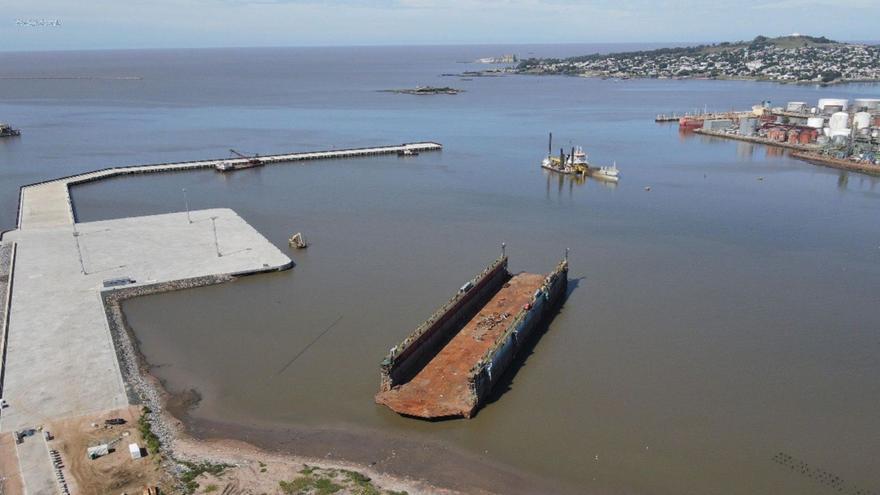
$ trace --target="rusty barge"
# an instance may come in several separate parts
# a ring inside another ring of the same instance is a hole
[[[508,258],[503,254],[463,287],[443,306],[399,344],[393,347],[381,364],[380,389],[374,400],[402,415],[426,419],[437,419],[457,417],[472,417],[522,348],[537,332],[541,325],[552,317],[566,294],[568,265],[567,256],[547,275],[526,273],[512,274],[508,271]]]

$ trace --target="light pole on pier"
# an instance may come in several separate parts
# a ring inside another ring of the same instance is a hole
[[[218,257],[222,257],[222,255],[219,249],[216,226],[216,221],[217,217],[216,216],[212,216],[211,218],[213,231],[214,241],[216,253]]]
[[[74,221],[73,226],[73,236],[75,241],[78,257],[79,262],[81,266],[81,271],[83,275],[87,275],[85,268],[80,244],[79,239],[80,234],[76,228],[76,224]]]
[[[188,202],[188,198],[186,188],[182,188],[183,196],[184,196],[185,206],[188,221],[191,225],[193,223],[191,219]]]

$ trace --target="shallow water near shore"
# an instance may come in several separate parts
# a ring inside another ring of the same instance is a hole
[[[5,119],[24,129],[22,139],[0,142],[2,227],[13,226],[18,184],[106,166],[226,156],[228,147],[261,154],[430,140],[441,142],[445,150],[405,159],[394,156],[273,166],[227,174],[207,171],[114,179],[73,189],[79,221],[183,210],[183,187],[193,208],[230,207],[284,251],[290,234],[301,230],[313,244],[308,250],[288,251],[297,266],[286,272],[243,278],[232,283],[129,300],[123,307],[156,376],[173,392],[196,389],[203,399],[189,415],[196,432],[230,435],[287,448],[333,446],[333,455],[371,462],[369,452],[399,445],[403,452],[439,445],[502,478],[512,472],[531,480],[554,479],[576,492],[619,493],[823,494],[832,489],[821,472],[840,477],[846,494],[880,489],[874,465],[880,455],[878,363],[880,316],[875,307],[880,287],[880,179],[813,166],[757,145],[679,134],[676,126],[653,124],[654,114],[708,106],[712,109],[746,108],[757,101],[814,101],[822,96],[878,97],[880,85],[820,88],[731,81],[616,81],[558,77],[444,78],[438,74],[475,68],[457,61],[521,50],[553,53],[553,47],[440,47],[432,48],[289,49],[82,53],[77,68],[50,65],[58,55],[36,56],[22,72],[91,70],[106,75],[143,76],[136,81],[6,81],[8,97],[0,106]],[[430,423],[400,417],[372,402],[383,355],[497,255],[506,241],[512,271],[547,272],[570,247],[572,294],[503,393],[473,419]],[[577,182],[538,169],[553,130],[556,148],[582,144],[595,164],[618,163],[621,183]],[[377,91],[419,84],[459,86],[467,92],[453,96],[409,96]],[[438,458],[412,456],[409,469],[427,475],[420,467]],[[293,363],[296,354],[331,324],[331,330]],[[388,468],[406,471],[405,461]]]

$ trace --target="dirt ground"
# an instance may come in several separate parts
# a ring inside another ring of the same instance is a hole
[[[127,408],[95,415],[59,420],[43,426],[55,436],[54,440],[48,442],[49,448],[58,450],[61,454],[71,492],[75,494],[141,494],[146,486],[168,488],[170,482],[159,465],[158,459],[151,455],[135,460],[130,457],[129,444],[134,443],[145,449],[145,444],[138,430],[139,407],[131,406]],[[94,460],[88,459],[86,452],[88,447],[118,440],[109,454]],[[123,418],[127,422],[123,425],[107,426],[103,421],[110,418]],[[162,493],[173,493],[166,489]]]
[[[194,480],[199,484],[195,494],[240,495],[259,495],[332,493],[336,495],[415,495],[422,494],[455,495],[459,492],[437,488],[422,482],[385,475],[358,465],[318,460],[311,460],[265,452],[247,443],[230,440],[204,441],[180,438],[174,443],[178,453],[229,465],[220,475],[203,474]]]
[[[23,495],[24,492],[18,462],[13,435],[10,431],[9,433],[0,434],[0,495]]]
[[[194,494],[237,495],[333,494],[340,495],[417,495],[422,494],[459,495],[454,491],[437,488],[421,481],[381,474],[367,467],[354,464],[270,453],[247,443],[233,440],[196,440],[179,432],[173,446],[178,457],[191,460],[196,465],[224,465],[222,472],[204,473],[196,477]],[[47,442],[49,447],[61,453],[64,474],[72,494],[141,495],[147,487],[159,487],[161,495],[182,493],[173,480],[161,467],[157,456],[148,456],[135,460],[131,459],[128,448],[129,443],[136,443],[143,448],[145,443],[138,429],[139,405],[88,416],[58,420],[43,425],[43,430],[51,432],[54,438]],[[0,495],[24,495],[12,434],[5,434],[0,437],[0,478],[6,478],[0,485]],[[94,460],[87,459],[87,447],[115,441],[109,454]],[[126,424],[109,426],[103,422],[110,418],[123,418]]]

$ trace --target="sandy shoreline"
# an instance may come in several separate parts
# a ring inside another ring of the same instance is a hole
[[[380,488],[413,494],[498,493],[565,493],[572,489],[553,482],[524,475],[483,457],[456,451],[442,444],[343,429],[325,429],[284,425],[274,426],[252,426],[203,420],[191,417],[187,412],[199,400],[196,392],[174,395],[165,390],[159,380],[149,373],[150,366],[137,347],[137,338],[127,322],[121,304],[125,299],[154,293],[228,282],[228,277],[209,277],[183,281],[178,286],[153,288],[147,291],[111,293],[105,296],[105,309],[130,400],[148,407],[153,431],[160,438],[166,458],[162,465],[168,472],[180,472],[180,465],[174,460],[207,461],[234,465],[231,476],[253,488],[264,481],[252,474],[269,469],[291,475],[299,471],[306,465],[330,469],[354,470],[369,476]]]

